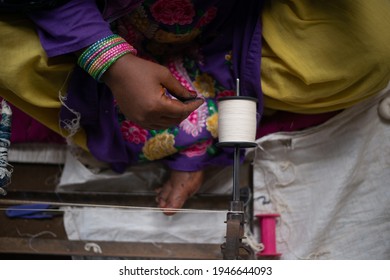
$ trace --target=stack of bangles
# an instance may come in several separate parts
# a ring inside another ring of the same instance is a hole
[[[113,64],[121,57],[126,54],[130,53],[136,55],[137,52],[135,48],[129,44],[121,37],[115,34],[113,34],[102,39],[89,46],[81,55],[78,59],[78,65],[90,74],[95,80],[100,81],[102,76],[112,64]]]

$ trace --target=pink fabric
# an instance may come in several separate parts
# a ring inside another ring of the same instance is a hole
[[[29,143],[53,143],[64,144],[66,143],[64,138],[23,112],[10,104],[12,111],[11,143]]]

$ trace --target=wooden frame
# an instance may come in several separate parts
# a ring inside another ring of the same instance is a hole
[[[55,193],[56,179],[60,177],[62,165],[38,164],[24,164],[16,163],[14,167],[14,171],[11,184],[8,188],[8,193],[6,197],[0,198],[0,208],[4,211],[0,211],[0,255],[12,257],[13,253],[24,255],[28,258],[32,258],[36,255],[76,256],[95,257],[113,257],[135,259],[222,259],[221,248],[219,244],[197,244],[157,243],[115,242],[106,241],[100,242],[86,240],[80,241],[68,240],[63,224],[62,216],[39,220],[31,219],[11,219],[6,216],[4,210],[11,205],[27,203],[45,203],[61,205],[82,203],[86,205],[90,204],[106,206],[113,205],[124,205],[132,200],[132,206],[141,206],[150,207],[155,206],[154,197],[128,194],[92,193]],[[198,195],[188,201],[186,207],[193,209],[227,210],[231,197],[224,195],[207,196]]]

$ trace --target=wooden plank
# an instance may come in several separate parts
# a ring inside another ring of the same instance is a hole
[[[0,253],[55,255],[81,256],[98,257],[123,257],[135,259],[197,259],[201,260],[222,259],[220,245],[216,244],[160,243],[146,243],[99,241],[75,241],[47,238],[30,238],[0,237]]]
[[[13,167],[12,179],[11,184],[7,187],[7,191],[17,190],[30,191],[54,191],[56,186],[58,183],[63,168],[62,165],[46,164],[17,163],[11,163]]]
[[[4,214],[0,212],[0,254],[27,254],[32,256],[43,255],[104,257],[122,257],[136,259],[222,259],[220,244],[192,244],[121,242],[104,241],[94,242],[101,248],[101,253],[93,251],[93,247],[87,250],[88,241],[68,241],[63,226],[62,217],[56,217],[50,220],[35,221],[24,219],[7,219]],[[28,201],[33,201],[67,203],[78,203],[122,206],[127,206],[131,201],[131,206],[150,207],[156,207],[154,195],[150,195],[106,193],[76,192],[64,193],[55,193],[55,179],[60,175],[61,167],[57,165],[45,165],[19,164],[13,175],[13,183],[8,187],[9,194],[5,197],[0,197],[0,204],[3,208],[13,204],[21,204]],[[183,208],[209,210],[227,210],[232,195],[196,195],[187,202]],[[56,236],[48,234],[38,235],[44,231],[53,232]],[[242,186],[247,186],[249,182],[245,182]],[[244,167],[243,172],[249,172]],[[241,178],[248,180],[245,175]]]

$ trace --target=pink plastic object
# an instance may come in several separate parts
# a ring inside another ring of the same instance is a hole
[[[264,246],[264,250],[258,253],[257,252],[257,256],[280,256],[281,254],[276,251],[276,236],[275,232],[276,224],[276,218],[280,216],[280,215],[275,213],[271,213],[269,214],[261,214],[255,215],[258,219],[261,232],[261,242]]]

